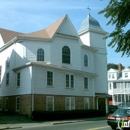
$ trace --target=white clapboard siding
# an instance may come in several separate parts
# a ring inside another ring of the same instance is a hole
[[[89,91],[85,90],[84,87],[84,76],[81,75],[68,72],[59,70],[55,70],[43,67],[35,67],[35,70],[33,71],[35,76],[34,79],[34,93],[37,94],[46,94],[63,95],[73,95],[82,96],[80,95],[85,96],[91,96],[93,92],[93,86],[91,78],[90,77],[89,85],[90,83]],[[74,89],[70,89],[66,88],[66,74],[70,74],[74,75],[75,81],[75,87]],[[53,86],[47,86],[47,71],[49,71],[53,72],[53,84],[54,82]]]
[[[44,50],[44,56],[45,54],[44,58],[45,62],[49,63],[48,62],[50,63],[50,52],[51,54],[50,49],[50,42],[40,42],[34,41],[36,42],[32,41],[29,41],[31,42],[27,41],[26,44],[26,57],[29,62],[37,61],[37,51],[40,47],[41,48]]]
[[[17,95],[26,94],[30,94],[31,92],[31,80],[32,82],[31,77],[31,72],[32,74],[31,69],[32,71],[31,67],[26,67],[28,68],[24,68],[19,71],[18,72],[20,72],[20,87],[17,87],[17,82],[16,80],[17,74],[18,73],[16,72],[10,71],[9,85],[7,87],[6,82],[6,76],[4,75],[0,89],[0,92],[3,92],[1,93],[0,94],[2,96]]]

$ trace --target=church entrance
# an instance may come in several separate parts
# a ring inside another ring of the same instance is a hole
[[[106,109],[105,98],[98,98],[98,109],[102,111],[106,111]]]

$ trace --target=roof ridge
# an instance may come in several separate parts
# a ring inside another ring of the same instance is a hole
[[[51,39],[54,35],[60,26],[63,21],[67,15],[64,16],[52,24],[45,28],[45,29],[30,33],[23,35],[19,35],[21,36],[30,37],[43,38]]]

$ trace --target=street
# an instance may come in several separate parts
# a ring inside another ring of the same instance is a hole
[[[21,130],[38,130],[36,129],[41,130],[111,130],[111,129],[107,124],[106,120],[102,120],[98,121],[87,121],[74,123],[58,124],[54,125],[38,126],[26,127],[24,128],[25,127],[18,129]]]

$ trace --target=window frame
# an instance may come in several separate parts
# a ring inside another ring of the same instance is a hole
[[[128,78],[128,73],[123,74],[125,75],[125,78]]]
[[[68,46],[64,46],[62,49],[62,63],[69,64],[71,64],[71,51],[69,47]]]
[[[88,67],[88,57],[85,53],[84,58],[84,66],[87,67]]]
[[[84,77],[84,88],[85,90],[89,90],[89,78],[88,77]],[[87,78],[87,83],[86,81]],[[87,86],[86,87],[86,85],[87,85]]]
[[[5,111],[8,111],[9,105],[9,100],[7,96],[5,99]]]
[[[0,86],[1,84],[1,79],[2,75],[1,77],[2,73],[2,66],[0,66]]]
[[[65,110],[75,110],[75,97],[66,97],[65,100]],[[68,99],[68,103],[67,101]],[[73,101],[74,101],[74,102],[73,103]]]
[[[54,96],[46,96],[46,111],[50,111],[54,111]],[[51,110],[49,110],[49,100],[48,102],[49,98],[53,101],[51,101],[52,105],[51,103],[52,107]]]
[[[2,98],[0,98],[0,110],[2,110]]]
[[[21,77],[21,73],[19,71],[17,74],[17,87],[20,87]]]
[[[37,61],[44,61],[44,56],[45,58],[44,54],[45,56],[44,51],[42,48],[39,48],[37,51]]]
[[[10,76],[8,71],[6,74],[6,86],[9,86],[9,80]]]
[[[84,109],[87,110],[90,108],[89,99],[90,98],[86,97],[84,99]],[[86,109],[86,102],[88,104]]]
[[[9,56],[6,61],[6,69],[9,69],[10,67],[10,63]]]
[[[54,82],[53,81],[54,75],[52,71],[47,71],[47,77],[46,75],[47,79],[47,86],[53,86]],[[49,73],[51,73],[51,78],[49,74]]]
[[[18,97],[20,96],[16,97],[16,111],[19,112],[20,110],[20,97]],[[18,100],[19,98],[19,102],[18,104]]]
[[[75,76],[72,74],[66,74],[66,88],[70,88],[71,89],[75,88]]]

